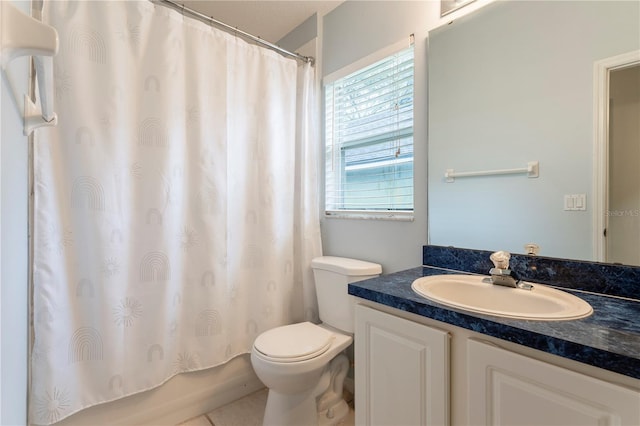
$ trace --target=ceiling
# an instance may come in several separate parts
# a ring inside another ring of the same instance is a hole
[[[287,34],[314,14],[317,13],[321,16],[327,13],[339,5],[343,1],[333,1],[293,0],[281,1],[259,0],[205,0],[185,1],[173,0],[205,15],[270,42],[276,43]]]

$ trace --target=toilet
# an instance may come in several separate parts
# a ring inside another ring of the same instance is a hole
[[[349,408],[343,397],[343,382],[349,370],[349,360],[342,352],[353,342],[355,297],[348,295],[348,283],[376,277],[381,273],[381,266],[375,263],[340,257],[325,256],[312,259],[312,265],[321,324],[304,322],[278,327],[262,333],[255,340],[251,354],[251,361],[258,378],[269,388],[263,426],[333,425],[348,416]]]

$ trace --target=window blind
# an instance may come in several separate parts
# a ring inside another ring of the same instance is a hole
[[[414,50],[412,46],[325,86],[325,206],[328,215],[334,212],[409,212],[413,210],[413,111],[414,89]]]

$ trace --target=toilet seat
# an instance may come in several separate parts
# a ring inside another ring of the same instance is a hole
[[[279,327],[266,331],[256,338],[254,345],[255,350],[265,359],[270,361],[284,363],[302,361],[314,358],[326,352],[331,346],[335,337],[331,332],[310,322],[303,322]]]

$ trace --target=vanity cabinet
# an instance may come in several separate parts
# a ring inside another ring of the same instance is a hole
[[[640,381],[481,334],[392,308],[357,304],[356,311],[355,351],[355,409],[357,425],[500,425],[507,426],[530,425],[541,426],[560,425],[601,426],[605,425],[640,426]]]
[[[468,381],[468,417],[473,425],[569,425],[592,426],[615,425],[640,425],[640,394],[636,391],[562,368],[488,344],[470,339],[467,345]]]
[[[357,425],[443,425],[449,423],[449,334],[444,331],[372,309],[361,305],[356,305],[355,357],[356,361],[355,374],[355,412]]]

